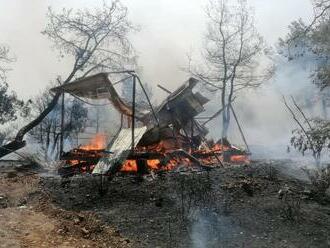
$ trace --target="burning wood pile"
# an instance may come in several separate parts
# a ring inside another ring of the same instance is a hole
[[[128,128],[122,128],[123,123],[114,138],[107,142],[106,135],[98,134],[87,145],[81,146],[61,155],[66,164],[59,169],[59,173],[64,176],[71,176],[78,173],[89,173],[100,175],[112,176],[118,172],[146,174],[152,171],[163,171],[197,169],[207,169],[217,166],[222,166],[227,163],[249,163],[248,153],[232,145],[226,139],[215,142],[206,139],[207,129],[194,118],[204,110],[204,106],[209,100],[197,92],[193,93],[193,89],[198,82],[195,78],[191,78],[174,92],[168,92],[169,96],[155,109],[150,105],[150,111],[139,109],[134,102],[129,104],[120,98],[108,77],[104,72],[51,90],[56,91],[63,91],[81,97],[86,97],[97,99],[107,98],[120,113],[130,118]],[[138,77],[132,73],[134,86]]]

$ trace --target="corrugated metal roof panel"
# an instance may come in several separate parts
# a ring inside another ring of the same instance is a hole
[[[107,150],[113,153],[111,156],[104,158],[101,159],[95,167],[93,171],[93,174],[103,174],[101,175],[107,174],[116,163],[120,163],[124,162],[130,151],[132,143],[132,136],[131,129],[122,129],[115,140],[112,144]],[[135,128],[134,137],[135,145],[138,144],[138,143],[146,131],[148,127],[144,126],[139,128]]]

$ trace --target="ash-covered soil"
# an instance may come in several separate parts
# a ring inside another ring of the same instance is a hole
[[[324,199],[320,202],[310,198],[307,193],[311,186],[304,180],[304,173],[289,161],[260,161],[244,166],[235,166],[215,169],[208,172],[166,173],[147,177],[142,180],[134,175],[118,175],[109,184],[109,191],[105,196],[99,196],[97,188],[97,180],[91,176],[75,177],[70,180],[62,180],[57,177],[46,176],[41,178],[40,187],[49,197],[51,203],[60,209],[74,213],[86,212],[95,214],[104,223],[130,242],[135,247],[193,247],[197,248],[214,247],[330,247],[330,199]],[[281,190],[282,194],[277,193]]]
[[[195,248],[234,247],[330,247],[330,197],[321,200],[312,199],[308,193],[310,187],[304,173],[292,161],[260,161],[244,166],[234,166],[215,169],[210,171],[178,173],[174,172],[147,176],[143,180],[135,175],[118,175],[109,184],[109,192],[105,195],[100,197],[97,187],[98,181],[93,176],[77,176],[68,180],[46,173],[38,168],[28,166],[16,168],[0,165],[0,247],[191,247]]]

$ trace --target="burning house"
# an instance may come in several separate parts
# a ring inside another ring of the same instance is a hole
[[[233,146],[226,140],[215,142],[205,139],[208,132],[206,127],[194,118],[204,111],[204,106],[209,100],[200,93],[192,91],[198,83],[197,79],[191,78],[176,90],[172,92],[167,90],[168,96],[160,105],[154,108],[149,99],[138,76],[133,72],[124,72],[132,79],[132,102],[128,102],[119,96],[114,86],[124,80],[113,83],[109,78],[109,73],[101,73],[66,84],[52,89],[53,92],[59,92],[68,93],[73,96],[91,99],[108,99],[111,104],[121,115],[121,122],[120,127],[115,136],[108,141],[105,136],[98,134],[87,144],[67,152],[63,152],[61,158],[66,163],[58,170],[62,176],[71,176],[77,173],[91,173],[95,175],[113,176],[118,172],[131,172],[143,174],[153,171],[166,171],[181,168],[210,168],[216,166],[222,166],[227,163],[243,163],[248,162],[248,153]],[[138,83],[142,88],[149,103],[147,109],[138,105],[135,100],[136,88]]]

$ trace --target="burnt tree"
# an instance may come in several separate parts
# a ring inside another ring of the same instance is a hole
[[[5,45],[1,45],[0,48],[0,128],[0,146],[4,144],[12,136],[13,132],[13,123],[20,116],[24,118],[29,114],[30,108],[29,108],[31,101],[24,102],[24,101],[18,98],[15,92],[11,91],[7,82],[7,74],[11,69],[10,64],[16,60],[10,53],[9,47]]]
[[[66,97],[65,102],[66,110],[64,114],[63,129],[62,128],[62,119],[61,113],[62,103],[55,106],[52,110],[49,115],[47,115],[37,127],[32,129],[29,134],[33,139],[36,142],[40,144],[44,155],[46,159],[50,156],[57,158],[59,154],[60,149],[59,148],[60,138],[62,134],[65,140],[70,141],[77,137],[78,133],[83,131],[85,129],[88,115],[88,110],[81,101],[73,98]],[[48,88],[43,93],[37,96],[34,100],[32,104],[32,108],[34,109],[35,115],[39,115],[47,106],[51,98]],[[63,134],[60,132],[63,131]]]
[[[17,98],[16,94],[14,92],[10,92],[9,87],[7,81],[7,73],[9,69],[9,64],[15,60],[11,55],[10,57],[10,51],[8,47],[3,45],[4,46],[0,46],[0,125],[7,123],[5,122],[13,121],[17,119],[17,115],[20,109],[22,109],[25,105],[23,101]]]
[[[71,71],[64,80],[58,79],[59,84],[65,84],[78,77],[85,77],[91,73],[106,69],[111,70],[122,69],[124,65],[132,62],[132,46],[127,37],[130,32],[134,30],[133,26],[128,20],[128,15],[127,8],[118,1],[112,1],[109,5],[104,2],[103,7],[92,11],[88,10],[80,10],[74,11],[71,9],[64,9],[59,13],[55,13],[50,7],[47,14],[48,22],[42,34],[48,37],[53,44],[55,49],[58,49],[61,57],[68,56],[73,57],[73,65]],[[24,146],[24,136],[35,127],[47,116],[56,105],[62,93],[58,92],[52,98],[45,109],[32,121],[19,130],[14,140],[0,148],[0,158]]]
[[[242,0],[233,1],[234,5],[230,2],[226,0],[210,0],[206,10],[206,15],[208,22],[208,27],[205,38],[205,46],[203,56],[205,60],[205,65],[198,68],[189,68],[189,71],[195,76],[202,80],[211,90],[220,92],[220,97],[222,112],[222,139],[227,138],[231,117],[231,105],[238,92],[249,87],[257,87],[267,78],[272,74],[269,66],[262,68],[258,62],[263,53],[265,46],[262,38],[257,31],[254,24],[253,16],[247,5],[246,1]]]

